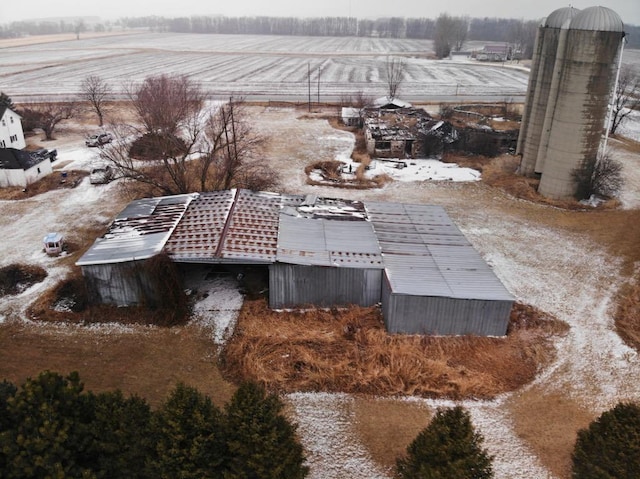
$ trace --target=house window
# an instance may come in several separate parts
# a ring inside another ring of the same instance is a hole
[[[13,125],[14,121],[14,118],[12,117],[10,117],[10,121]]]
[[[40,168],[38,166],[37,171],[37,173],[40,174],[41,172]]]
[[[3,118],[2,122],[2,126],[6,126],[6,122]]]
[[[0,140],[0,147],[5,148],[6,146],[5,142],[4,140]]]
[[[376,141],[375,147],[379,150],[390,150],[391,148],[391,142],[389,141]]]

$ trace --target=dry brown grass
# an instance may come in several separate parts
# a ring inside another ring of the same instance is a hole
[[[634,284],[626,284],[621,290],[618,297],[618,307],[615,316],[615,321],[617,332],[628,345],[640,352],[640,285],[636,283]]]
[[[80,170],[68,170],[66,173],[66,178],[62,178],[61,174],[55,171],[51,174],[43,178],[36,182],[29,185],[25,188],[19,187],[14,187],[0,188],[0,200],[17,200],[26,199],[52,190],[74,188],[88,175],[88,172]]]
[[[127,333],[120,332],[113,334],[86,329],[53,329],[40,325],[35,327],[23,322],[0,324],[0,377],[17,385],[47,369],[65,374],[77,370],[87,389],[98,392],[119,389],[126,394],[134,394],[143,397],[153,406],[160,404],[178,381],[183,382],[210,396],[217,405],[227,403],[236,388],[221,377],[216,364],[216,351],[210,337],[203,331],[195,327],[163,328],[133,328]]]
[[[279,313],[270,310],[264,300],[246,301],[241,311],[235,334],[224,350],[224,372],[232,380],[256,380],[275,391],[322,391],[360,393],[384,396],[415,395],[426,397],[472,398],[490,398],[500,393],[513,390],[532,380],[538,370],[553,358],[554,352],[550,338],[567,330],[565,324],[543,315],[530,307],[518,305],[514,308],[509,335],[505,338],[469,337],[445,337],[390,335],[386,332],[378,309],[355,307],[343,310],[311,310],[304,312]]]
[[[383,186],[392,179],[386,175],[378,175],[372,178],[365,177],[365,164],[360,164],[355,172],[355,178],[344,178],[340,170],[343,164],[342,162],[335,160],[325,160],[309,164],[305,169],[305,173],[307,176],[306,184],[313,185],[330,186],[339,188],[350,189],[364,189],[379,188]],[[320,180],[314,180],[310,178],[311,172],[318,171],[323,179]]]
[[[587,427],[595,416],[570,398],[558,393],[550,393],[536,387],[528,390],[512,398],[508,405],[516,433],[521,438],[529,445],[540,460],[556,477],[569,479],[571,475],[571,457],[578,429]]]
[[[44,280],[48,274],[42,267],[34,265],[20,264],[12,264],[4,267],[0,268],[0,297],[7,295],[14,295],[23,291],[33,285]]]
[[[432,411],[424,405],[414,402],[391,401],[383,398],[356,397],[354,405],[355,426],[358,437],[373,459],[378,464],[391,476],[394,472],[397,458],[405,454],[408,446],[423,429],[427,426],[433,415]]]

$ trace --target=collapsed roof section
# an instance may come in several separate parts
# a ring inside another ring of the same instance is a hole
[[[429,136],[440,138],[445,143],[452,143],[458,140],[457,130],[448,122],[434,119],[423,109],[409,108],[392,109],[368,108],[364,109],[364,127],[375,141],[416,140]]]

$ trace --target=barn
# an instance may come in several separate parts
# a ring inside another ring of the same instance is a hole
[[[161,252],[182,266],[197,264],[221,266],[235,272],[260,267],[268,272],[269,306],[274,309],[305,307],[371,306],[380,304],[387,329],[392,333],[451,335],[466,334],[501,336],[506,334],[513,298],[441,207],[437,206],[344,200],[306,195],[291,195],[243,190],[228,190],[215,192],[138,200],[133,202],[118,215],[109,229],[76,263],[81,268],[93,301],[121,305],[139,304],[153,297],[153,282],[147,277],[144,263]]]

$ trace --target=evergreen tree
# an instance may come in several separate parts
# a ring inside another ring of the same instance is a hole
[[[91,429],[93,440],[91,452],[93,467],[98,477],[107,479],[114,478],[127,478],[134,479],[150,477],[147,473],[147,462],[153,459],[154,444],[151,432],[151,411],[149,405],[142,399],[135,396],[125,399],[120,390],[95,395],[95,416]]]
[[[407,448],[407,456],[397,461],[397,477],[404,479],[487,479],[493,477],[491,463],[492,459],[482,447],[483,437],[475,431],[468,412],[459,406],[449,409],[438,409],[432,421],[414,440]]]
[[[294,479],[307,477],[308,469],[304,464],[305,460],[302,447],[295,436],[296,428],[282,413],[283,404],[276,395],[266,393],[263,387],[255,383],[248,382],[241,385],[225,408],[225,434],[229,455],[224,477],[228,479],[252,478],[259,479]]]
[[[572,458],[573,464],[573,477],[577,479],[640,479],[640,405],[632,403],[620,403],[612,409],[605,412],[585,429],[579,431]]]
[[[14,111],[15,111],[15,106],[9,96],[3,92],[0,92],[0,107],[5,106],[10,109]]]
[[[5,380],[0,385],[0,471],[5,471],[7,467],[7,455],[4,453],[2,445],[3,441],[2,437],[7,431],[11,431],[15,426],[15,418],[9,413],[8,406],[9,400],[15,396],[17,389],[15,385]],[[1,473],[0,472],[0,477],[3,477]]]
[[[172,479],[176,478],[187,479],[216,478],[221,477],[222,465],[226,456],[224,441],[220,428],[221,420],[221,412],[212,403],[209,397],[203,395],[195,389],[182,384],[178,384],[160,410],[155,413],[154,430],[156,437],[156,457],[153,468],[156,477]]]
[[[83,389],[77,373],[72,373],[65,378],[58,374],[47,371],[42,373],[35,379],[28,379],[14,396],[8,399],[6,405],[6,413],[12,417],[12,423],[0,431],[0,449],[6,460],[4,475],[7,479],[30,477],[82,477],[86,479],[96,476],[91,472],[91,461],[87,453],[91,445],[90,428],[93,408],[89,396],[81,394]]]

